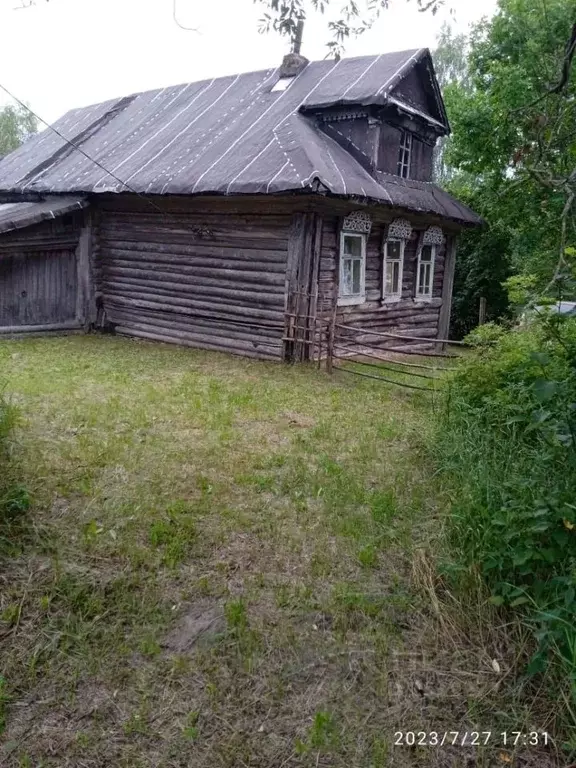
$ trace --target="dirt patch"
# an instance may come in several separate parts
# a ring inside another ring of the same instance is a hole
[[[310,428],[314,427],[316,424],[316,420],[306,415],[292,411],[287,411],[282,414],[283,418],[291,427]]]
[[[209,600],[203,600],[185,608],[177,626],[167,635],[162,644],[166,650],[173,653],[182,654],[192,651],[196,646],[206,646],[215,642],[226,630],[226,622],[222,606]]]

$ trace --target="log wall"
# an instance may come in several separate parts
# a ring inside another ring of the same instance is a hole
[[[99,226],[93,240],[96,255],[97,294],[107,322],[112,324],[118,333],[261,358],[278,360],[282,357],[285,314],[287,257],[292,215],[289,207],[276,206],[268,200],[256,204],[234,200],[216,200],[209,203],[200,199],[167,198],[156,202],[150,199],[118,198],[103,201],[98,212]]]
[[[81,230],[82,214],[74,214],[25,228],[0,234],[0,334],[35,333],[72,329],[82,325],[78,316],[80,293],[78,285],[78,264],[77,253]]]

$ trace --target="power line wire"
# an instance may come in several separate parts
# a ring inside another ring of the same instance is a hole
[[[133,193],[140,197],[160,213],[165,214],[162,210],[150,200],[128,184],[98,161],[93,158],[83,149],[65,136],[57,129],[33,110],[0,82],[0,88],[22,107],[35,117],[39,121],[75,150],[84,156],[84,157]]]

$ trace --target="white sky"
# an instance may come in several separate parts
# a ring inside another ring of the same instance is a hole
[[[289,43],[272,33],[263,36],[257,32],[262,9],[250,0],[176,0],[177,17],[182,25],[199,27],[200,34],[180,29],[173,19],[173,0],[36,0],[32,7],[15,10],[24,0],[0,0],[0,81],[48,121],[53,121],[69,109],[144,90],[279,65]],[[432,47],[442,22],[451,19],[447,10],[434,16],[417,12],[415,0],[391,0],[391,7],[368,33],[349,43],[345,56],[365,55],[425,46]],[[465,30],[469,24],[494,11],[497,0],[446,0],[454,12],[453,23],[460,30]],[[324,59],[329,36],[325,18],[319,16],[307,22],[302,53],[310,59]],[[0,104],[9,102],[0,90]]]

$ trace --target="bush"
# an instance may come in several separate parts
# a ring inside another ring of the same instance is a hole
[[[441,416],[436,438],[441,463],[453,486],[455,499],[448,526],[451,548],[458,558],[456,573],[472,570],[481,575],[491,592],[491,602],[520,612],[533,631],[538,645],[529,665],[528,673],[550,672],[560,667],[567,711],[576,712],[576,320],[552,316],[541,318],[528,328],[505,331],[489,325],[469,337],[474,349],[461,363],[451,379],[446,407]]]

